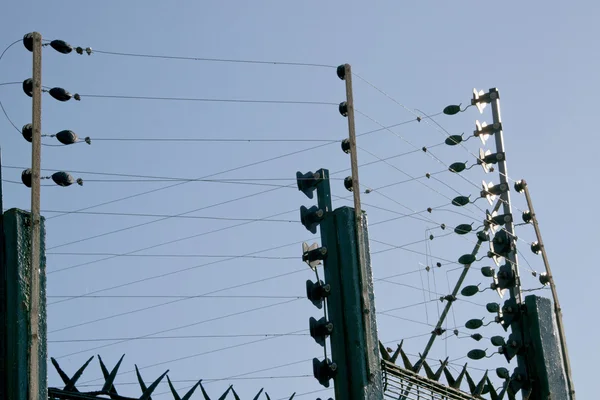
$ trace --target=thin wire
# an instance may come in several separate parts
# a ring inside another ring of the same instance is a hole
[[[136,337],[130,338],[107,344],[63,355],[58,358],[63,358],[103,348],[110,347],[118,344],[130,342],[136,340],[177,330],[191,327],[228,318],[247,314],[253,312],[263,310],[297,301],[299,300],[287,300],[284,301],[264,306],[256,307],[242,311],[236,312],[198,321],[178,327],[170,328]],[[65,330],[66,328],[48,332],[51,333]],[[293,333],[298,333],[302,331],[290,332]],[[269,337],[265,339],[271,339],[275,337]],[[282,336],[275,336],[278,337]]]
[[[138,299],[142,299],[171,298],[191,299],[208,298],[240,299],[301,299],[306,297],[304,296],[297,296],[253,295],[175,295],[48,295],[47,298],[67,298],[90,299],[104,298],[107,299],[129,299],[133,298]]]
[[[98,238],[132,229],[139,227],[148,225],[171,218],[171,216],[167,216],[159,219],[119,229],[85,238],[79,239],[78,240],[51,247],[48,250],[60,247],[74,244],[89,240]],[[284,186],[277,186],[276,188],[244,196],[234,199],[203,207],[183,213],[178,214],[175,216],[185,215],[190,213],[225,204],[270,192],[281,188],[294,186],[294,184]],[[403,205],[391,198],[382,193],[378,193],[381,195],[388,198],[398,204]],[[57,272],[65,269],[64,268],[53,272]],[[102,261],[101,259],[96,262]],[[342,171],[338,171],[337,173]]]
[[[398,307],[381,311],[381,313],[388,313],[392,311],[395,311],[410,308],[429,303],[436,301],[435,302],[439,301],[439,299],[431,299],[429,300],[428,300],[416,303]]]
[[[174,258],[230,258],[232,257],[250,259],[279,260],[289,260],[293,259],[297,260],[299,256],[289,256],[285,257],[277,256],[250,256],[226,254],[224,255],[200,254],[130,254],[123,257],[150,257],[155,258],[159,257]],[[106,256],[117,257],[122,256],[118,253],[104,253],[82,252],[77,253],[73,252],[50,252],[45,255],[58,255],[81,256]]]
[[[50,250],[83,242],[90,240],[95,239],[122,232],[143,226],[145,226],[172,218],[173,217],[168,216],[162,218],[129,226],[108,232],[103,233],[50,247],[46,250]],[[281,188],[275,188],[259,192],[224,201],[207,206],[181,213],[176,215],[184,215],[231,203],[271,192]],[[257,221],[251,220],[234,225],[209,231],[179,239],[174,240],[160,245],[173,243],[192,238],[210,234],[229,229],[249,224]],[[292,210],[280,213],[271,215],[264,218],[267,219],[292,212]],[[56,272],[68,269],[72,267],[55,270],[54,272]],[[134,251],[133,253],[148,249],[147,247],[143,249]],[[130,252],[123,254],[132,254]],[[158,246],[150,246],[154,248]]]
[[[394,245],[381,241],[370,238],[368,240],[378,243],[386,245],[391,247],[389,249],[381,250],[370,253],[373,255],[394,250],[399,249],[411,252],[417,254],[421,255],[426,256],[426,253],[425,253],[410,249],[407,249],[406,246],[411,245],[417,244],[423,242],[423,240],[416,241],[408,244],[402,245]],[[437,260],[446,262],[449,264],[458,264],[457,262],[446,259],[439,257],[433,256],[430,258]]]
[[[242,377],[254,374],[259,372],[263,372],[276,369],[278,370],[282,368],[303,363],[308,362],[312,360],[312,358],[308,359],[305,359],[278,365],[256,370],[251,371],[226,377],[206,382],[206,384],[209,384],[221,381],[225,381]],[[159,393],[155,396],[160,396],[166,394],[171,394],[170,390],[165,392]],[[193,385],[182,388],[183,390],[190,389]]]
[[[219,228],[188,236],[153,245],[112,256],[108,256],[104,258],[96,260],[78,264],[47,272],[49,274],[72,269],[81,267],[112,259],[119,257],[126,256],[140,252],[171,244],[176,243],[194,238],[205,236],[242,226],[254,223],[256,221],[249,221],[225,227]],[[288,213],[291,211],[289,211],[268,216],[265,219]],[[232,257],[221,261],[233,260],[236,257]],[[48,249],[58,248],[62,246],[55,246]],[[249,255],[254,255],[256,252],[246,254]]]
[[[415,112],[399,102],[388,94],[364,78],[357,74],[352,74],[375,89],[401,107],[421,120],[420,115]],[[390,132],[404,141],[408,144],[415,148],[417,147],[404,137],[389,129],[386,129]],[[359,113],[378,125],[382,127],[384,126],[373,118],[359,110],[354,110]],[[425,151],[428,155],[446,167],[449,167],[443,161],[429,151]],[[461,178],[478,188],[480,186],[469,180],[462,175],[458,174]],[[433,117],[438,115],[441,113],[437,113],[437,114],[430,116],[427,119],[433,119]],[[441,132],[447,136],[449,136],[448,132]],[[424,121],[429,125],[428,121],[426,120]],[[478,158],[477,156],[474,157]]]
[[[287,223],[292,222],[296,223],[297,221],[293,220],[279,219],[270,219],[248,218],[219,217],[215,216],[198,216],[182,215],[160,214],[136,213],[101,212],[77,211],[68,211],[73,214],[108,216],[117,216],[140,217],[165,218],[197,219],[208,220],[238,221],[270,222]],[[63,213],[67,211],[61,210],[44,210],[43,213]]]
[[[152,309],[191,299],[192,297],[185,297],[155,305],[108,316],[66,327],[49,332],[51,333],[99,322],[114,318]],[[230,260],[236,257],[232,257],[227,259],[226,259],[204,264],[197,266],[152,277],[145,278],[137,281],[131,282],[110,288],[107,288],[95,291],[88,294],[93,294],[109,290],[152,279],[161,278],[165,276],[200,267]],[[302,271],[304,270],[298,270],[292,272],[277,276],[235,286],[203,294],[204,295],[208,295],[220,292],[221,291],[265,281],[263,280],[273,279]],[[75,296],[64,300],[50,303],[50,304],[54,304],[72,300],[79,297]],[[263,252],[265,250],[261,250],[250,254],[254,254],[259,252]]]
[[[426,178],[426,176],[418,176],[412,178],[392,183],[381,186],[376,188],[370,189],[372,191],[370,192],[375,191],[405,183],[414,181],[420,179]],[[435,172],[429,174],[432,175],[432,176],[446,172],[448,170],[442,170]]]
[[[2,102],[0,100],[0,107],[2,110],[5,116],[11,125],[19,132],[20,132],[19,128],[16,126],[9,116],[4,107]],[[14,45],[22,41],[19,39],[8,45],[0,55],[0,60],[1,60],[5,53]]]
[[[391,167],[405,175],[412,180],[414,180],[438,194],[444,197],[449,200],[453,200],[451,198],[434,189],[428,185],[411,175],[394,165],[390,163],[371,152],[361,147],[359,147],[360,150],[365,152],[373,157],[374,157],[385,163],[387,165]]]
[[[189,355],[170,360],[139,367],[138,370],[141,370],[153,367],[193,358],[198,357],[204,355],[213,354],[222,351],[241,347],[257,343],[275,339],[280,337],[269,337],[251,341],[238,344],[234,345],[229,345],[225,347],[220,348],[202,352]],[[120,376],[122,376],[131,373],[136,372],[136,369],[121,372]],[[103,379],[98,378],[97,379],[81,382],[83,384],[100,381]],[[305,331],[304,329],[288,333],[299,333]]]
[[[273,61],[248,60],[238,59],[223,59],[217,58],[195,57],[173,56],[158,55],[138,53],[115,52],[98,50],[93,50],[92,53],[121,56],[158,59],[179,60],[195,61],[214,62],[234,63],[259,64],[289,66],[299,66],[325,68],[337,68],[334,66],[325,64],[293,62]]]
[[[235,256],[227,259],[222,259],[186,268],[161,274],[143,278],[125,283],[106,288],[100,289],[84,294],[85,295],[90,295],[104,292],[128,286],[139,283],[145,282],[156,279],[162,278],[183,272],[205,267],[211,265],[217,264],[236,259]],[[245,255],[259,254],[258,253],[281,248],[301,243],[304,241],[300,241],[284,245],[261,250],[249,253]],[[69,301],[79,297],[75,297],[73,298],[50,303],[47,305],[57,304]],[[299,272],[299,270],[294,272]]]
[[[322,144],[320,145],[314,146],[282,155],[237,167],[216,173],[201,177],[198,179],[205,179],[222,174],[261,164],[279,159],[313,150],[322,147],[330,145],[328,144]],[[76,210],[77,211],[83,211],[102,206],[134,198],[159,191],[185,184],[189,182],[179,182],[174,184],[131,195],[105,202],[97,204]],[[384,130],[384,128],[380,128],[362,133],[356,136],[362,136]],[[414,122],[416,120],[408,120],[385,128],[390,128]],[[48,220],[70,214],[60,214],[62,215],[53,216],[46,219]],[[374,162],[370,164],[376,163]]]
[[[210,335],[196,335],[174,336],[164,336],[142,337],[141,338],[135,337],[124,337],[102,338],[69,339],[53,340],[48,340],[48,343],[68,343],[91,342],[120,341],[141,340],[162,340],[166,339],[170,340],[177,339],[193,339],[216,338],[231,338],[254,337],[266,337],[289,336],[309,336],[309,333],[297,333],[291,334],[279,333],[264,333],[260,334],[232,334]]]
[[[94,138],[93,141],[123,141],[146,142],[222,142],[226,143],[237,142],[250,143],[254,142],[263,143],[273,142],[277,143],[284,142],[310,142],[314,143],[318,142],[329,143],[337,143],[339,140],[317,139],[246,139],[224,138],[125,138],[122,137],[118,138]]]
[[[423,276],[423,272],[422,269],[418,269],[421,282],[421,285],[423,289],[422,294],[423,292],[423,297],[425,308],[424,306],[426,316],[426,320],[429,325],[429,323],[428,308],[426,303],[427,301],[427,297],[426,292],[424,286]],[[428,276],[427,274],[427,279],[429,279]]]
[[[6,82],[4,83],[0,83],[0,86],[11,85],[18,84],[22,84],[22,82]]]
[[[247,103],[270,104],[282,104],[305,105],[338,105],[338,103],[329,102],[311,101],[276,100],[266,100],[244,99],[222,99],[200,98],[170,97],[137,96],[121,95],[86,94],[80,94],[80,97],[85,98],[123,99],[144,100],[176,101],[210,102],[231,103]]]
[[[222,182],[229,183],[244,182],[248,181],[252,182],[259,181],[291,181],[295,182],[299,180],[309,180],[312,178],[299,178],[295,179],[285,178],[230,178],[214,179],[192,178],[170,177],[150,175],[132,174],[118,173],[69,170],[71,173],[78,174],[82,174],[106,176],[110,176],[132,178],[141,178],[149,180],[161,180],[184,181],[211,182]],[[22,170],[28,167],[6,165],[5,168]],[[42,168],[42,171],[51,171],[62,170],[60,169],[54,169]],[[341,178],[332,178],[329,180],[336,180]]]
[[[307,375],[298,375],[276,376],[264,376],[254,377],[232,378],[235,380],[256,380],[263,379],[261,380],[282,379],[310,378],[314,379],[313,375]],[[198,380],[190,379],[185,380],[171,380],[172,383],[183,383],[198,382]],[[119,382],[118,384],[119,386],[134,385],[139,385],[139,382]],[[205,378],[201,380],[203,384],[212,381],[217,381],[223,378]],[[81,388],[86,387],[93,387],[98,385],[86,384],[76,385]],[[164,381],[163,384],[167,384]]]
[[[327,145],[320,144],[322,145],[313,146],[309,148],[292,152],[251,163],[229,169],[201,177],[197,179],[206,179],[223,174],[258,165],[283,158],[319,148]],[[83,211],[114,203],[123,201],[164,190],[189,183],[190,182],[180,182],[173,184],[143,192],[142,192],[112,200],[75,210],[76,211]],[[50,217],[46,219],[48,220],[70,214],[70,213]]]

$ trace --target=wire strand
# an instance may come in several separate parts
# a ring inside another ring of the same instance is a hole
[[[117,52],[97,50],[93,50],[92,53],[96,54],[100,54],[120,56],[157,59],[174,60],[199,61],[210,62],[236,63],[251,64],[276,65],[287,66],[302,66],[307,67],[330,68],[336,68],[336,66],[324,64],[312,63],[291,62],[279,61],[243,60],[245,59],[231,59],[215,58],[199,57],[171,56],[139,53]]]
[[[205,98],[168,97],[152,96],[113,95],[95,94],[79,94],[81,98],[119,99],[140,100],[178,101],[203,102],[234,103],[245,103],[268,104],[282,104],[305,105],[333,105],[337,106],[339,104],[331,102],[313,101],[279,100],[268,100],[246,99],[227,99]]]

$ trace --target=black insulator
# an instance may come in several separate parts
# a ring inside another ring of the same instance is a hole
[[[24,34],[23,41],[24,47],[31,52],[33,52],[33,33],[29,33],[25,35]]]
[[[346,70],[345,65],[341,65],[337,67],[336,71],[337,75],[341,80],[345,80],[345,78]]]
[[[28,142],[32,142],[33,131],[32,124],[27,124],[23,126],[21,132],[23,136]]]
[[[50,46],[58,52],[62,53],[63,54],[69,54],[73,49],[71,45],[62,40],[54,40],[50,42]]]
[[[30,97],[32,97],[33,91],[33,80],[30,78],[29,78],[24,81],[23,82],[22,87],[24,92]]]
[[[57,133],[56,137],[60,143],[67,145],[76,143],[78,141],[78,137],[73,131],[69,130],[64,130]]]

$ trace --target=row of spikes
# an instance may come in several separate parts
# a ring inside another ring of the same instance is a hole
[[[98,354],[98,358],[105,382],[101,390],[97,391],[83,392],[77,389],[76,383],[95,356],[90,357],[75,373],[71,378],[62,370],[56,359],[51,358],[52,363],[65,385],[63,389],[55,388],[49,388],[49,398],[88,400],[105,398],[100,396],[108,396],[114,400],[152,400],[151,395],[166,375],[174,400],[189,400],[199,386],[204,400],[211,400],[200,379],[182,398],[177,392],[168,376],[168,370],[156,379],[151,385],[147,386],[142,378],[137,365],[135,367],[137,378],[143,394],[138,398],[132,398],[119,395],[114,385],[114,382],[121,364],[125,355],[123,354],[113,369],[109,372],[104,363]],[[235,391],[232,385],[223,394],[218,397],[219,400],[225,400],[230,393],[235,400],[241,400],[239,396]],[[262,388],[253,398],[253,400],[258,400],[264,391],[266,399],[271,400],[270,396]],[[294,392],[288,400],[292,400],[295,396]]]
[[[454,389],[462,391],[461,386],[465,377],[468,384],[470,394],[474,396],[479,396],[488,395],[490,400],[515,400],[517,391],[512,390],[509,384],[509,372],[504,368],[498,368],[496,371],[497,375],[505,380],[502,389],[499,391],[494,387],[486,371],[481,380],[477,384],[473,379],[467,370],[467,364],[464,365],[456,379],[448,368],[449,359],[440,360],[440,366],[435,372],[425,360],[422,361],[422,365],[419,366],[420,360],[413,365],[402,348],[403,340],[393,353],[391,348],[387,348],[379,341],[379,347],[382,359],[390,363],[395,364],[399,356],[404,364],[404,369],[416,373],[422,366],[426,373],[428,379],[439,382],[443,372],[448,386]]]

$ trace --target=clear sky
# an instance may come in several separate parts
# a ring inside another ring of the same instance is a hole
[[[336,142],[175,142],[99,140],[120,138],[269,139],[342,140],[347,134],[347,121],[338,114],[336,104],[344,100],[344,84],[331,68],[138,58],[102,54],[64,56],[46,47],[43,54],[43,84],[82,94],[82,102],[59,103],[46,94],[43,99],[43,134],[69,129],[92,138],[92,146],[43,147],[42,164],[49,174],[62,169],[84,179],[84,187],[43,186],[42,208],[47,219],[49,351],[70,375],[91,355],[100,354],[110,368],[126,353],[118,380],[121,393],[136,394],[134,363],[141,367],[144,379],[150,382],[167,369],[177,388],[186,388],[202,377],[210,394],[217,397],[231,384],[247,399],[264,386],[273,399],[323,389],[312,376],[311,357],[322,357],[322,349],[307,335],[308,317],[322,315],[305,298],[305,281],[313,276],[301,261],[301,240],[319,240],[301,226],[297,208],[314,204],[294,188],[295,172],[326,168],[339,173],[331,183],[335,196],[349,196],[342,183],[350,163]],[[468,104],[472,89],[500,89],[509,178],[528,180],[562,303],[577,395],[582,399],[594,398],[594,369],[599,353],[594,312],[599,274],[592,252],[599,234],[589,219],[597,192],[593,179],[599,142],[593,122],[600,64],[596,49],[598,4],[590,1],[570,2],[399,2],[179,1],[65,2],[6,1],[0,8],[0,49],[30,32],[100,51],[208,58],[296,62],[334,65],[350,63],[355,71],[396,101],[355,78],[358,133],[413,120],[390,131],[384,130],[358,138],[360,164],[442,143],[447,133],[471,135],[476,120],[491,122],[489,108],[481,116],[474,107],[459,115],[434,119],[442,126],[417,122],[408,109],[433,114],[454,103]],[[481,143],[473,138],[463,148],[440,145],[429,150],[439,161],[420,151],[360,168],[362,187],[374,189],[416,177],[421,179],[376,190],[362,198],[369,217],[377,312],[404,307],[378,316],[379,338],[392,347],[403,337],[407,353],[420,353],[443,305],[435,299],[447,293],[459,275],[458,256],[471,252],[475,237],[443,236],[439,226],[481,221],[487,204],[482,200],[459,211],[448,203],[457,193],[477,195],[482,180],[498,182],[497,173],[486,176],[479,166],[463,173],[463,179],[444,170],[452,161],[473,161]],[[0,119],[3,178],[19,182],[21,169],[30,163],[30,146],[2,115]],[[463,324],[470,318],[492,318],[481,305],[499,298],[489,290],[471,299],[479,305],[458,301],[448,319],[447,329],[469,334]],[[19,42],[0,61],[0,83],[21,81],[31,75],[31,55]],[[541,286],[530,272],[543,270],[542,260],[528,249],[535,236],[531,225],[518,227],[523,287],[531,290]],[[94,174],[109,173],[177,178],[235,179],[239,182],[192,182],[86,210],[101,214],[55,213],[80,209],[175,184]],[[492,348],[488,341],[477,342],[452,336],[435,344],[431,362],[447,357],[460,369],[470,348]],[[17,85],[0,86],[0,99],[18,128],[30,121],[30,100]],[[90,97],[85,95],[106,95],[323,102],[335,105],[139,100]],[[4,182],[4,208],[29,208],[29,190],[23,185]],[[473,376],[506,363],[498,354],[487,361],[469,361]],[[81,379],[82,389],[97,388],[100,370],[95,360]],[[404,218],[388,221],[399,214],[445,206],[421,217],[435,222]],[[513,192],[516,217],[526,208],[524,197]],[[490,283],[475,270],[467,278],[467,284]],[[480,330],[486,338],[504,332],[494,324]],[[429,273],[424,268],[439,259],[449,260]],[[50,386],[60,385],[59,376],[50,369]],[[211,294],[218,297],[183,298],[161,297]],[[391,247],[380,242],[407,247],[374,254]],[[324,397],[332,392],[324,391],[300,398]],[[88,293],[102,297],[60,298]],[[333,206],[352,205],[337,197]],[[259,251],[260,258],[236,257]],[[198,218],[155,217],[182,214]],[[427,181],[425,173],[441,172]],[[162,383],[156,394],[169,391]],[[247,165],[279,156],[277,160]],[[476,266],[490,265],[486,258]],[[113,341],[81,341],[107,338]]]

